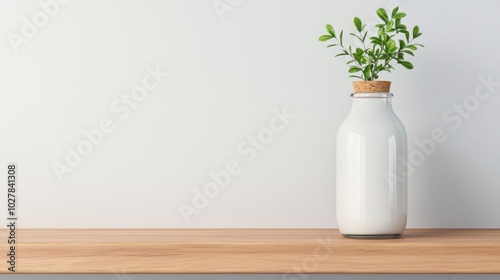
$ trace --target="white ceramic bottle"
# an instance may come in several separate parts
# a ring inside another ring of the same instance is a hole
[[[407,216],[407,138],[404,126],[393,111],[391,103],[392,93],[356,93],[352,94],[353,101],[350,113],[339,128],[337,138],[337,190],[336,194],[337,208],[337,218],[339,229],[342,235],[353,238],[393,238],[401,236],[406,226]]]

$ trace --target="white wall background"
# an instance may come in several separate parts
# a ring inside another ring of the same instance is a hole
[[[354,15],[373,23],[376,19],[372,13],[379,7],[391,8],[397,2],[407,14],[407,25],[419,24],[424,35],[420,39],[427,47],[417,52],[414,71],[399,70],[384,79],[393,79],[394,108],[408,130],[410,152],[418,148],[414,141],[429,138],[434,129],[443,128],[448,137],[409,177],[409,227],[500,227],[500,109],[500,86],[490,87],[491,96],[472,111],[450,122],[443,119],[443,114],[465,100],[471,101],[482,76],[500,82],[500,41],[498,33],[500,1],[365,0],[361,1],[300,0],[244,1],[219,18],[211,0],[77,1],[62,4],[48,21],[15,49],[10,41],[13,33],[21,35],[27,19],[31,22],[44,11],[37,1],[2,0],[0,6],[0,183],[0,218],[5,219],[7,162],[18,162],[18,213],[21,227],[43,228],[102,227],[110,228],[227,227],[335,227],[335,132],[349,109],[351,88],[343,59],[333,59],[333,52],[317,41],[327,22],[338,28],[351,29]],[[212,181],[208,173],[222,170],[231,159],[240,163],[241,173],[231,178],[231,183],[187,224],[179,211],[179,204],[192,205],[193,191]],[[51,165],[56,161],[64,164],[68,146],[74,148],[85,139],[81,131],[95,129],[106,117],[115,127],[71,173],[65,173],[60,183]],[[238,152],[239,144],[269,125],[274,109],[281,110],[285,107],[297,117],[251,160]],[[112,104],[141,84],[148,67],[157,67],[170,74],[124,119],[111,109]]]

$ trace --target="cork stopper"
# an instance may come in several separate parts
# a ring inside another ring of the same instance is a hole
[[[389,81],[354,81],[353,83],[354,93],[389,93],[390,91],[391,82]]]

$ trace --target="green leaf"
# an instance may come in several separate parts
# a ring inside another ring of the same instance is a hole
[[[371,37],[370,40],[372,44],[378,45],[382,45],[382,44],[381,40],[377,37]]]
[[[401,21],[401,19],[395,19],[395,27],[398,31],[400,29]]]
[[[320,36],[318,40],[322,42],[328,41],[329,40],[335,37],[331,36],[332,35],[323,35],[321,36]]]
[[[388,31],[386,32],[391,32],[388,30],[392,29],[394,22],[392,21],[388,21],[386,24],[385,29]]]
[[[350,55],[347,53],[340,53],[334,56],[336,57],[345,56],[346,55]]]
[[[404,42],[405,41],[400,39],[399,41],[400,47],[398,48],[403,49],[406,47],[406,43]]]
[[[385,9],[381,8],[377,10],[377,13],[378,17],[384,21],[384,23],[387,23],[389,21],[387,13]]]
[[[392,17],[394,17],[397,13],[399,11],[399,7],[395,7],[392,12]]]
[[[413,38],[415,38],[419,36],[419,27],[417,26],[416,25],[413,29]]]
[[[354,73],[362,71],[363,70],[357,67],[353,66],[352,68],[351,66],[348,72],[350,73]]]
[[[370,80],[371,76],[371,70],[370,66],[367,66],[363,71],[363,72],[365,79],[366,80]]]
[[[343,29],[340,34],[340,39],[339,42],[340,40],[340,45],[343,46]]]
[[[328,47],[334,47],[339,45],[336,44],[332,44],[330,45],[326,46]]]
[[[326,24],[326,29],[329,34],[333,37],[335,38],[336,37],[335,32],[333,28],[329,23],[327,26]]]
[[[408,50],[402,50],[402,52],[408,54],[412,56],[414,56],[414,53],[412,51]]]
[[[396,42],[393,40],[388,40],[388,42],[386,44],[386,48],[388,53],[394,53],[397,49]]]
[[[357,78],[363,80],[363,78],[361,76],[351,75],[348,77]]]
[[[410,35],[408,31],[404,30],[400,31],[405,34],[406,40],[408,44],[409,41],[409,37]]]
[[[387,42],[388,38],[387,34],[383,33],[382,32],[379,36],[381,43],[384,44]]]
[[[414,68],[412,64],[410,62],[404,61],[399,61],[397,62],[403,66],[408,69],[412,69]]]
[[[354,57],[355,61],[359,64],[363,64],[361,62],[361,56],[360,56],[356,53],[355,52]]]
[[[407,14],[403,13],[398,13],[392,17],[395,19],[400,19],[406,17]]]
[[[355,17],[353,23],[354,21],[354,24],[358,32],[361,32],[362,30],[362,21],[357,17]]]
[[[408,45],[407,48],[411,50],[416,51],[417,49],[418,48],[414,45]]]

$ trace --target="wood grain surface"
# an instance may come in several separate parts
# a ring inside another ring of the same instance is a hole
[[[17,273],[231,273],[435,273],[500,273],[500,229],[408,229],[402,238],[387,240],[356,240],[342,237],[336,229],[118,229],[114,230],[100,229],[20,229],[17,233]],[[0,230],[1,273],[7,273],[7,230]]]

